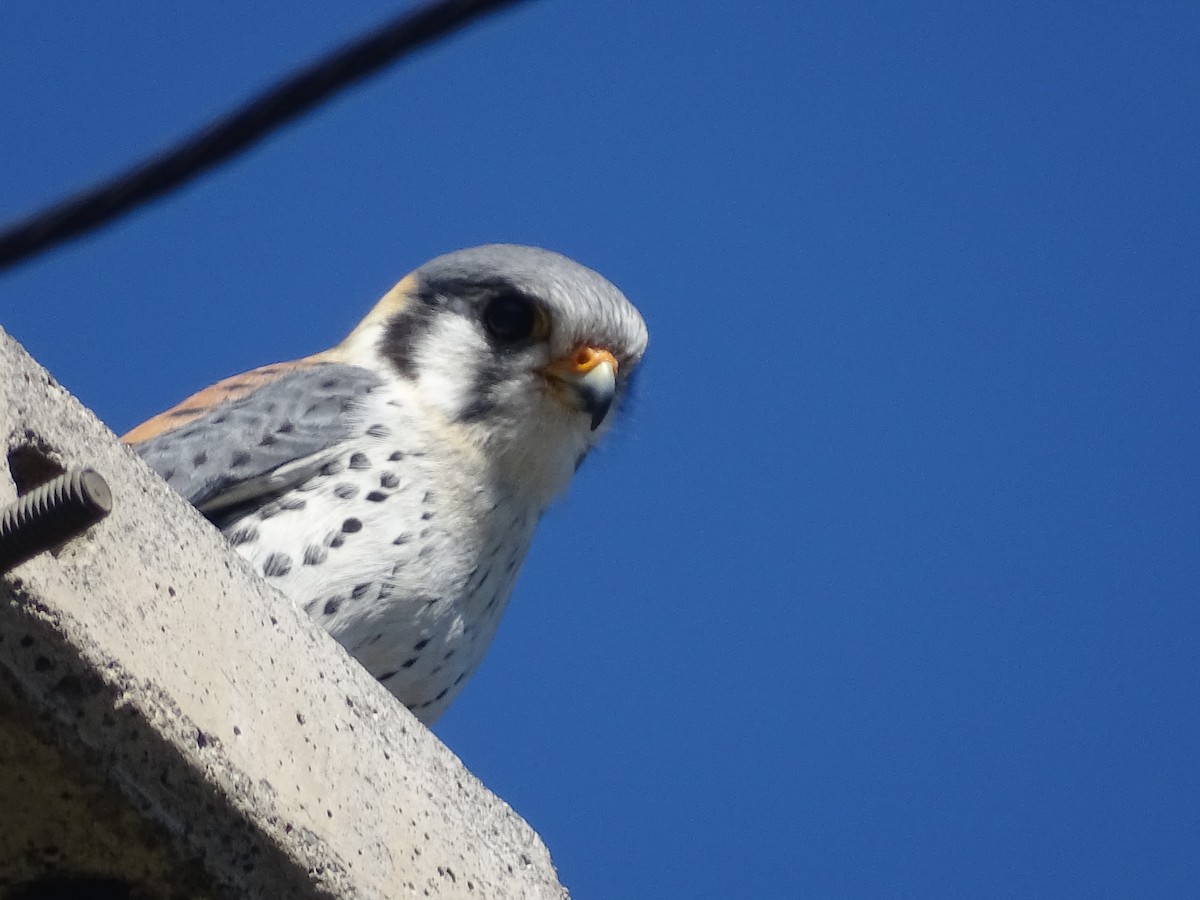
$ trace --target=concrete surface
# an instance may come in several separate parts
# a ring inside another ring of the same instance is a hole
[[[418,897],[565,898],[544,845],[525,822],[467,772],[458,759],[298,610],[251,572],[213,529],[0,330],[0,505],[68,467],[91,466],[106,478],[114,495],[113,514],[85,534],[0,576],[0,898],[368,898]]]

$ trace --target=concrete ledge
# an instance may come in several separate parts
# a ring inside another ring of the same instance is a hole
[[[219,535],[0,330],[0,435],[6,451],[0,465],[0,505],[62,468],[92,466],[104,476],[114,492],[114,512],[87,534],[0,577],[0,898],[60,897],[65,889],[44,879],[87,878],[114,897],[361,898],[425,897],[565,898],[547,851],[528,825],[465,770],[457,758],[299,611],[247,569]]]

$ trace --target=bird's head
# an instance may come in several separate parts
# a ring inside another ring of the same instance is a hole
[[[464,441],[485,454],[517,489],[532,493],[542,505],[564,489],[575,469],[612,424],[647,345],[647,330],[641,315],[615,286],[599,274],[559,254],[532,247],[498,244],[457,251],[436,258],[414,271],[389,292],[343,345],[356,356],[367,351],[411,388],[410,394],[428,411],[448,440]]]

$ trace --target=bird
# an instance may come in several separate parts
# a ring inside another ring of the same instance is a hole
[[[224,379],[127,432],[122,439],[175,490],[207,517],[260,575],[300,606],[425,724],[432,724],[458,695],[490,646],[541,516],[566,489],[584,459],[612,427],[646,351],[649,333],[642,315],[615,285],[595,271],[551,250],[512,244],[492,244],[443,254],[418,267],[387,292],[342,342],[325,351]]]

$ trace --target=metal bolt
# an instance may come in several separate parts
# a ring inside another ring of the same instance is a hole
[[[37,555],[69,540],[108,515],[112,507],[111,491],[102,476],[92,469],[70,470],[28,493],[0,512],[0,573],[6,572]]]

